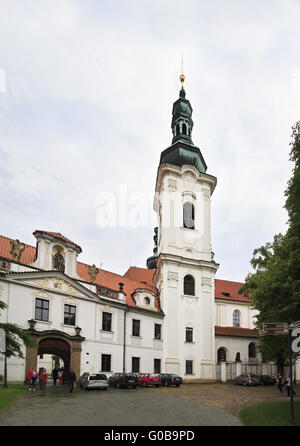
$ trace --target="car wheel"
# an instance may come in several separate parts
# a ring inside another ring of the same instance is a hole
[[[261,382],[261,386],[264,386],[264,384],[265,383]]]
[[[146,383],[144,381],[142,384],[143,387],[146,387]]]
[[[116,387],[119,389],[120,389],[120,384],[118,383]]]
[[[167,383],[166,381],[164,384],[165,387],[168,387],[169,385],[168,381]]]
[[[246,386],[246,382],[243,382],[243,386]]]
[[[156,388],[160,387],[158,386],[160,385],[156,385]]]
[[[176,387],[179,387],[179,384],[176,384]]]
[[[136,386],[133,386],[133,389],[136,389]]]

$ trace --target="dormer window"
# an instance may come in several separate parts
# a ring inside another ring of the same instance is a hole
[[[150,303],[150,298],[149,297],[145,297],[144,299],[144,303],[147,305],[151,304]]]

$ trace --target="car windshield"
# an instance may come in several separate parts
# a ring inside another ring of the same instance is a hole
[[[106,375],[100,374],[91,374],[89,378],[91,380],[107,380],[107,379]]]

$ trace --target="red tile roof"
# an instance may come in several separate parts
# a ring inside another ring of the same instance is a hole
[[[9,260],[12,260],[12,256],[10,252],[11,248],[11,243],[15,240],[2,236],[0,236],[0,257],[2,257]],[[20,259],[20,263],[25,264],[33,263],[35,259],[36,252],[36,248],[31,246],[24,243],[25,248],[21,255]]]
[[[123,277],[125,277],[131,280],[133,280],[141,282],[155,289],[156,289],[155,282],[154,284],[153,278],[155,271],[155,270],[148,269],[136,267],[131,266],[126,272]]]
[[[215,326],[215,335],[226,336],[248,337],[259,337],[259,334],[257,329],[253,329],[237,327],[225,327]]]
[[[135,290],[140,289],[146,289],[151,291],[157,294],[156,288],[151,285],[141,282],[137,280],[132,280],[125,276],[126,275],[122,276],[102,269],[101,268],[96,277],[94,284],[98,285],[118,291],[120,282],[124,284],[123,289],[126,295],[126,303],[133,307],[137,307],[132,297]],[[88,272],[89,265],[77,261],[77,273],[82,277],[85,282],[90,282],[90,276]],[[155,305],[157,310],[161,311],[159,307],[158,300],[156,296]]]
[[[243,283],[217,279],[215,279],[215,298],[218,299],[222,299],[232,301],[237,301],[249,303],[251,302],[251,299],[242,294],[237,293],[243,285]]]
[[[37,233],[42,233],[50,235],[55,238],[61,240],[62,240],[71,244],[75,246],[80,249],[80,252],[82,252],[82,250],[80,246],[69,239],[58,232],[53,232],[41,230],[37,230],[32,234],[34,235]]]

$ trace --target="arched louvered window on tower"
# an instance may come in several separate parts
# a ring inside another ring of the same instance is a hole
[[[195,283],[194,278],[190,275],[188,275],[184,277],[184,294],[186,295],[190,295],[194,296],[195,294]]]
[[[185,123],[182,125],[182,133],[186,135],[187,133],[187,127]]]
[[[195,216],[194,205],[190,202],[185,202],[183,206],[183,226],[184,228],[195,229]]]
[[[176,135],[177,137],[180,133],[180,127],[178,123],[176,126]]]

